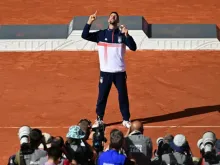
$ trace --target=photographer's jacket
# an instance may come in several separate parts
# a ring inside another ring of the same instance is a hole
[[[139,131],[135,131],[131,133],[130,133],[128,137],[125,138],[126,142],[126,151],[127,155],[132,155],[132,157],[136,159],[137,163],[137,164],[141,165],[142,164],[149,164],[151,160],[153,148],[153,146],[152,142],[150,138],[145,136],[140,132]]]
[[[126,70],[125,65],[124,57],[126,50],[126,46],[128,46],[130,50],[134,51],[137,49],[136,44],[134,40],[131,36],[125,37],[125,35],[121,33],[119,29],[111,30],[112,29],[98,30],[100,31],[90,33],[89,31],[92,25],[86,24],[83,30],[82,35],[81,37],[86,40],[93,42],[96,42],[98,46],[98,50],[100,66],[100,70],[104,72],[108,72],[112,73],[119,72],[123,72]]]
[[[37,149],[31,154],[24,155],[24,158],[26,165],[39,165],[40,158],[47,156],[47,152],[43,150],[39,149]],[[19,165],[21,164],[20,156],[20,152],[21,151],[17,152],[15,160],[15,163]]]
[[[75,145],[67,143],[66,144],[66,148],[68,156],[71,160],[73,160],[77,161],[78,165],[86,165],[88,164],[88,160],[92,158],[93,154],[89,147],[89,145],[85,142],[81,141],[81,143],[77,145],[77,144]]]
[[[176,152],[172,152],[174,153],[166,154],[162,155],[162,163],[165,164],[171,164],[171,162],[176,162],[176,164],[187,165],[193,165],[192,157],[189,155],[185,155],[187,154]]]

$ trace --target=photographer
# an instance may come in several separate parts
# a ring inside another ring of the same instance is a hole
[[[159,137],[156,142],[158,147],[158,149],[154,151],[154,155],[157,157],[162,157],[163,154],[168,154],[173,152],[173,150],[170,145],[170,142],[171,144],[174,138],[173,135],[168,135],[170,134],[166,135],[163,139],[163,137]]]
[[[216,136],[213,132],[209,131],[204,133],[202,139],[200,139],[197,143],[198,148],[200,149],[201,157],[200,163],[203,165],[207,165],[212,164],[220,165],[220,161],[219,156],[216,152],[215,146],[216,144]]]
[[[128,156],[135,159],[138,165],[143,165],[143,164],[147,165],[151,163],[152,154],[153,150],[153,146],[151,138],[147,137],[143,135],[144,131],[144,129],[143,124],[139,121],[135,121],[131,123],[131,126],[128,132],[127,131],[128,136],[126,137],[125,138],[125,144],[124,148],[126,152],[126,155],[130,155]]]
[[[86,148],[87,153],[86,153],[89,160],[88,160],[90,165],[94,165],[97,157],[97,153],[96,150],[86,141],[88,140],[91,133],[92,124],[90,120],[86,119],[81,119],[78,124],[83,132],[85,133],[85,136],[82,140],[82,144],[80,145],[84,145]]]
[[[37,129],[32,129],[29,135],[30,142],[29,143],[25,142],[21,144],[21,148],[19,152],[16,153],[15,162],[18,165],[28,165],[33,164],[38,165],[39,163],[40,158],[46,156],[47,154],[47,152],[43,150],[38,149],[39,145],[43,142],[43,136],[41,130]],[[45,143],[44,146],[46,146]]]
[[[191,153],[190,148],[187,141],[186,140],[185,136],[181,134],[177,134],[174,138],[170,145],[173,150],[173,152],[171,153],[167,153],[162,155],[162,164],[174,164],[189,165],[193,165],[193,162]]]
[[[98,159],[97,164],[99,165],[112,164],[129,165],[134,165],[135,163],[135,162],[130,160],[123,154],[122,154],[119,152],[120,150],[123,146],[124,141],[124,137],[122,132],[116,129],[113,129],[110,133],[110,139],[109,150],[106,151],[101,153]]]
[[[23,143],[29,143],[29,137],[31,129],[31,127],[24,125],[25,126],[21,126],[18,131],[18,136],[20,143],[21,146]],[[14,154],[15,155],[11,155],[8,160],[8,165],[16,165],[15,161],[16,155]]]
[[[78,124],[78,125],[85,134],[85,137],[83,139],[84,141],[88,140],[92,130],[92,124],[90,120],[86,119],[81,119]]]
[[[170,144],[173,140],[174,137],[172,137],[174,136],[169,134],[163,137],[159,137],[156,141],[156,143],[158,147],[159,148],[155,149],[154,153],[154,157],[151,160],[152,163],[150,164],[156,165],[161,163],[162,159],[162,155],[164,154],[168,154],[173,152],[173,150],[170,146]]]
[[[70,159],[67,154],[66,147],[65,147],[63,138],[59,136],[55,137],[54,137],[51,142],[51,146],[48,150],[52,147],[59,148],[57,149],[61,150],[62,154],[59,161],[58,165],[69,165],[71,164],[69,160]],[[48,156],[44,157],[41,158],[39,162],[40,165],[44,165],[48,160],[49,156],[48,158],[49,154],[48,153]]]
[[[62,157],[62,151],[59,147],[51,146],[48,150],[48,160],[42,165],[59,165]]]
[[[76,125],[69,127],[69,131],[66,136],[67,138],[67,140],[65,144],[67,153],[67,157],[72,161],[73,160],[75,160],[78,164],[85,165],[89,164],[89,158],[87,154],[88,153],[88,149],[85,145],[85,143],[82,143],[85,136],[85,133],[81,130],[79,126]]]
[[[92,138],[92,143],[93,141],[92,145],[95,150],[98,156],[101,152],[105,151],[104,150],[104,143],[108,142],[107,141],[106,137],[105,136],[105,126],[103,122],[99,119],[100,120],[97,120],[98,125],[97,127],[93,127],[92,130],[93,131]]]

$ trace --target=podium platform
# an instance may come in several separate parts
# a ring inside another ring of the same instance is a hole
[[[219,28],[214,24],[150,24],[143,16],[120,16],[120,24],[126,25],[129,30],[129,34],[133,37],[137,45],[137,50],[220,50],[220,43],[219,39],[220,37]],[[87,16],[75,16],[68,24],[54,25],[4,25],[0,26],[0,51],[93,51],[97,50],[97,44],[93,42],[87,41],[81,38],[82,31],[89,17]],[[108,16],[99,16],[94,22],[91,27],[91,32],[92,32],[104,29],[108,27]]]

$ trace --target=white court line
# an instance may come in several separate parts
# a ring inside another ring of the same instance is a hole
[[[151,128],[149,129],[154,128],[220,128],[220,126],[146,126],[145,124],[144,128]],[[31,126],[32,128],[47,129],[67,129],[71,126],[63,126],[59,127],[51,126]],[[0,129],[18,129],[21,127],[15,126],[8,126],[4,127],[0,127]],[[113,124],[112,126],[108,126],[105,128],[126,128],[123,126],[116,125],[114,126]]]

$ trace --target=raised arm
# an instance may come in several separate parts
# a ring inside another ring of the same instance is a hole
[[[93,42],[98,42],[98,35],[99,31],[95,32],[89,32],[91,27],[91,26],[92,25],[87,23],[84,27],[81,37],[86,40]]]
[[[86,25],[84,27],[81,37],[86,40],[93,42],[98,42],[98,35],[99,31],[95,32],[89,32],[92,24],[94,20],[95,22],[96,18],[96,15],[97,11],[96,10],[95,14],[91,15],[90,16],[88,20]]]
[[[129,47],[130,50],[135,51],[136,51],[137,47],[135,42],[132,36],[128,35],[129,36],[125,36],[125,45]]]
[[[133,38],[133,37],[128,34],[128,30],[124,25],[120,25],[122,26],[119,28],[121,28],[121,32],[125,35],[124,44],[129,47],[130,50],[135,51],[136,51],[137,47],[135,42]]]

